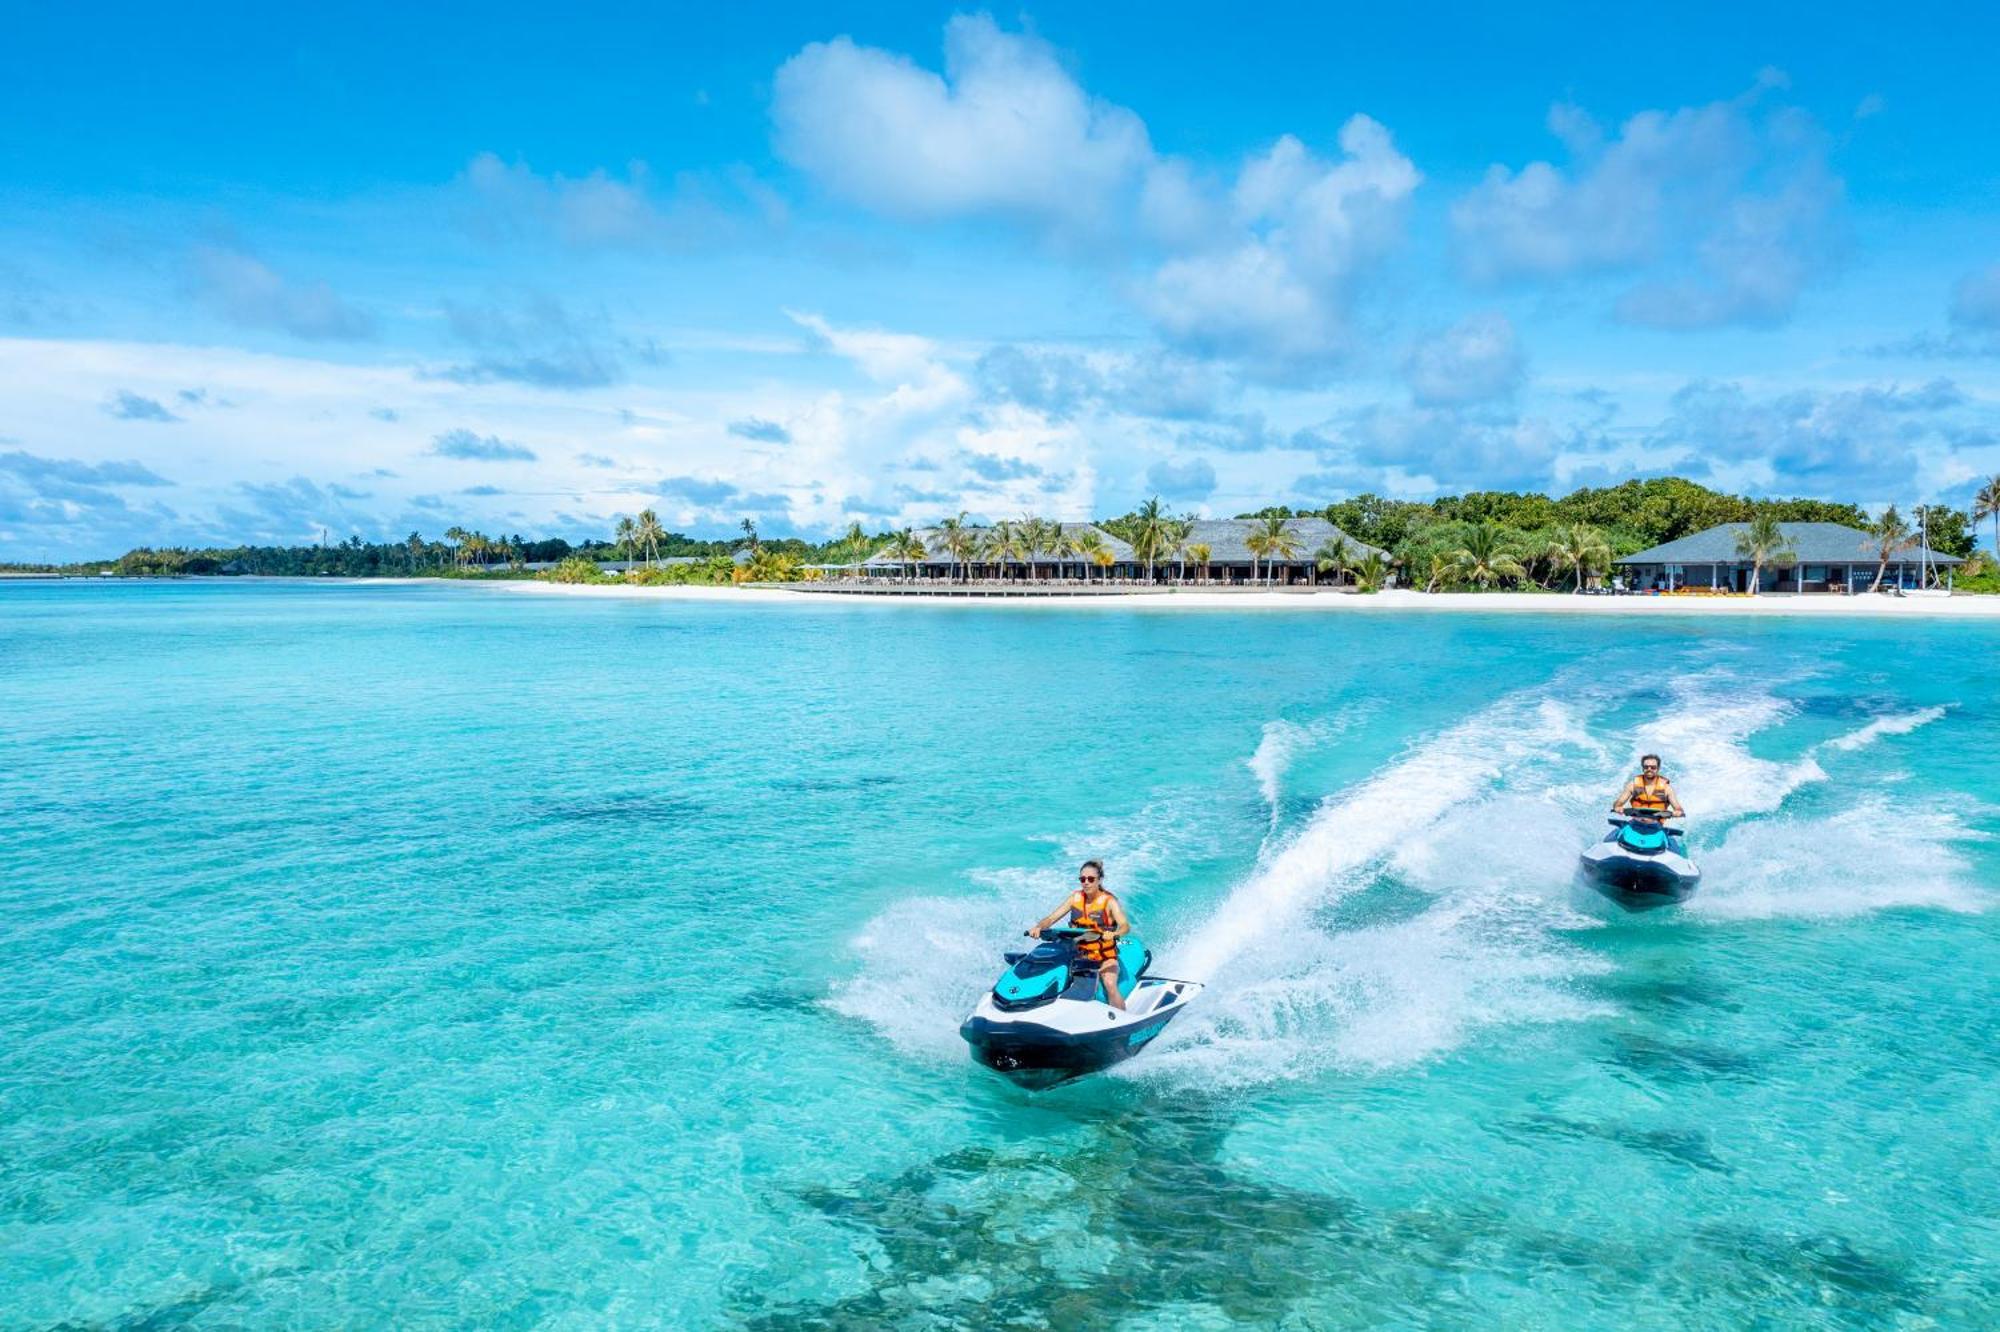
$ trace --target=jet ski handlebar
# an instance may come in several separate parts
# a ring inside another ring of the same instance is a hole
[[[1680,821],[1683,816],[1673,816],[1662,813],[1636,811],[1608,815],[1608,822],[1614,826],[1625,826],[1633,822],[1658,824],[1673,832],[1685,831]]]

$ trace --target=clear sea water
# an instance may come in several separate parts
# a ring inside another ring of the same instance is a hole
[[[2000,1304],[2000,918],[1999,625],[1395,614],[1307,615],[856,605],[744,606],[559,598],[479,587],[178,583],[0,586],[0,1328],[1485,1328],[1991,1327]],[[1016,932],[1061,898],[1084,855],[1101,856],[1165,970],[1212,986],[1157,1046],[1113,1074],[1030,1095],[971,1065],[954,1031]],[[1659,748],[1689,807],[1706,887],[1687,908],[1629,917],[1575,889],[1570,868],[1640,749]]]

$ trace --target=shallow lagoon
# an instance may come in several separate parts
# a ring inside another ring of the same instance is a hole
[[[528,598],[482,587],[180,583],[0,587],[0,1260],[0,1326],[929,1327],[1526,1326],[1977,1325],[2000,1300],[2000,1058],[1994,1039],[1999,624],[1135,613],[832,604],[741,606]],[[1210,978],[1211,994],[1121,1074],[1030,1097],[969,1065],[954,1030],[1010,935],[1060,898],[1084,854],[1101,855],[1167,972]],[[1661,749],[1689,807],[1706,887],[1689,909],[1634,919],[1576,894],[1568,869],[1639,748]]]

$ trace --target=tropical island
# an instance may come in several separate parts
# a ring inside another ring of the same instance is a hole
[[[833,539],[764,538],[747,518],[738,538],[700,539],[665,529],[651,509],[621,518],[605,538],[494,536],[457,524],[433,539],[415,531],[400,541],[347,540],[314,545],[135,549],[110,559],[63,565],[0,565],[15,576],[442,578],[639,586],[818,585],[817,590],[1055,589],[1139,591],[1181,587],[1446,592],[1652,591],[1753,595],[1774,591],[1875,591],[1940,582],[1959,592],[2000,593],[2000,566],[1976,545],[1979,528],[1990,520],[2000,548],[2000,475],[1982,484],[1969,508],[1919,504],[1906,515],[1893,506],[1874,517],[1852,502],[1732,496],[1679,477],[1650,478],[1553,497],[1535,492],[1480,491],[1417,502],[1364,493],[1311,510],[1277,505],[1226,519],[1175,514],[1156,497],[1117,517],[1064,522],[1034,516],[975,523],[963,512],[927,526],[869,532],[857,522]]]

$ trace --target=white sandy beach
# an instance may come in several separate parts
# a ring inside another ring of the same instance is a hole
[[[1380,592],[1372,595],[1332,592],[1230,591],[1178,589],[1162,594],[1133,595],[984,597],[911,595],[858,595],[758,587],[583,585],[511,581],[472,585],[529,594],[769,605],[905,605],[967,609],[1129,611],[1166,612],[1212,610],[1310,613],[1453,612],[1492,614],[1678,615],[1701,616],[1797,616],[2000,619],[2000,596],[1764,595],[1755,597],[1645,596],[1581,596],[1562,594]]]

